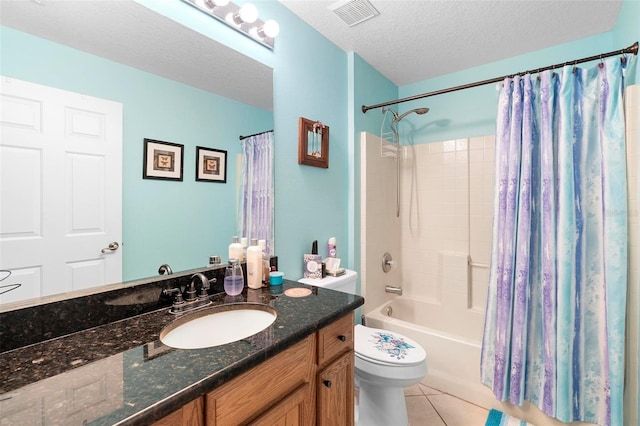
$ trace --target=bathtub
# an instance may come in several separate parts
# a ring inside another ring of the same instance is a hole
[[[446,318],[451,315],[451,310],[440,305],[423,300],[398,297],[364,314],[366,326],[397,332],[417,342],[425,349],[427,356],[427,376],[420,382],[425,385],[460,398],[486,408],[491,408],[495,403],[495,398],[490,390],[480,382],[480,362],[483,313],[470,311],[466,314],[469,318],[460,318],[460,313],[456,312],[456,318]]]

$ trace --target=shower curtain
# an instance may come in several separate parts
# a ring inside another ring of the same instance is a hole
[[[269,254],[273,255],[274,211],[274,135],[273,130],[243,139],[241,143],[243,152],[242,173],[239,209],[240,234],[250,239],[264,239],[266,243],[266,251]]]
[[[566,66],[558,73],[544,70],[537,78],[529,74],[505,79],[499,96],[496,135],[496,185],[489,288],[482,350],[481,375],[483,383],[491,388],[497,399],[521,406],[526,399],[549,415],[565,422],[581,420],[602,425],[623,425],[625,315],[627,276],[627,212],[625,130],[622,94],[624,64],[620,58],[610,58],[589,69]]]

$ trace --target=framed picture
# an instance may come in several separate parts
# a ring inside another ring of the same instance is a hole
[[[329,168],[329,126],[319,121],[313,121],[303,117],[299,117],[299,136],[298,159],[298,164],[324,168]]]
[[[196,149],[196,181],[226,183],[227,172],[226,174],[227,151],[197,146]]]
[[[157,179],[183,181],[183,179],[184,145],[144,138],[144,144],[143,167],[143,179]]]

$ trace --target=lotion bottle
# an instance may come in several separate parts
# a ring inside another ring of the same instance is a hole
[[[336,238],[334,237],[330,237],[328,241],[328,253],[329,257],[331,257],[335,258],[337,253],[336,250]]]
[[[242,247],[239,241],[239,237],[237,236],[233,236],[233,242],[229,245],[228,252],[228,259],[237,259],[240,263],[243,259],[242,252]]]
[[[245,237],[242,237],[240,240],[241,245],[242,249],[242,257],[241,259],[246,261],[247,257],[248,241],[249,240]]]
[[[262,283],[264,287],[269,286],[270,282],[270,257],[266,251],[266,240],[260,239],[258,243],[262,253]]]
[[[247,257],[246,261],[247,265],[247,283],[249,288],[254,289],[260,289],[262,286],[262,252],[258,244],[258,240],[252,238],[249,246],[247,249]]]

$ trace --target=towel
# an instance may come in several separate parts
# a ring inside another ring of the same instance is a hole
[[[532,426],[531,424],[523,420],[518,419],[510,416],[498,410],[492,409],[489,412],[487,419],[484,426]]]

